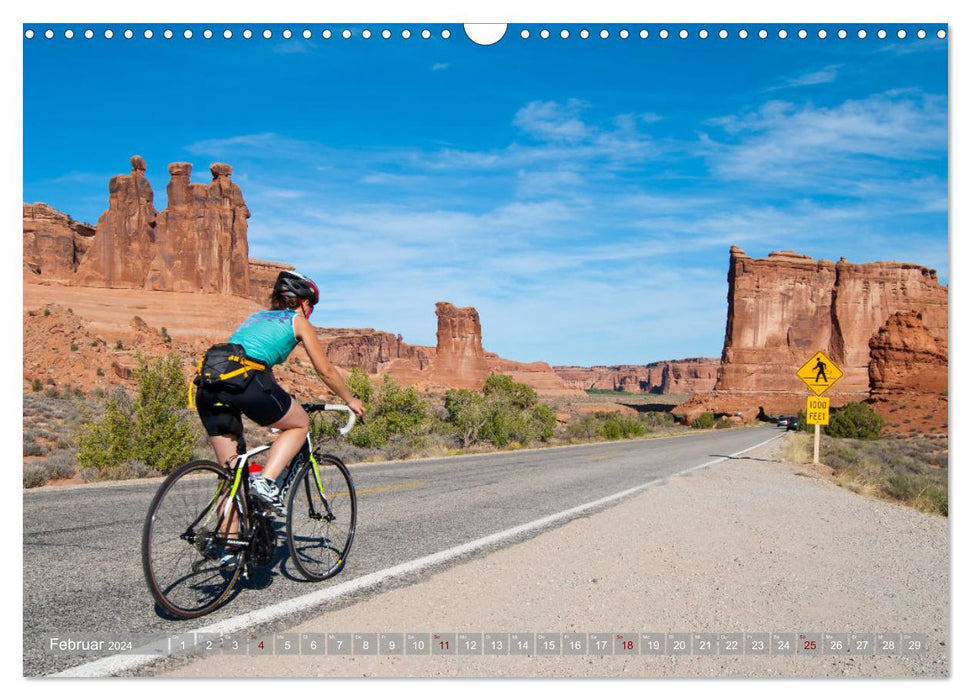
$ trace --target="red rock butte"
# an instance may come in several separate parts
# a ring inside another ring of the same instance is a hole
[[[844,376],[827,394],[835,405],[868,398],[883,409],[877,397],[926,395],[938,397],[933,414],[925,415],[921,428],[935,433],[946,429],[948,290],[938,282],[936,271],[910,263],[884,262],[853,264],[842,258],[836,263],[788,251],[771,253],[766,259],[753,259],[734,246],[730,250],[728,309],[724,347],[714,391],[696,397],[676,410],[689,419],[706,410],[755,416],[760,405],[767,412],[793,412],[805,407],[806,388],[794,371],[821,349],[844,371]]]

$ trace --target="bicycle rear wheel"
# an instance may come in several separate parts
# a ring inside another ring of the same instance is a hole
[[[227,531],[238,532],[246,521],[235,498],[231,503],[227,500],[233,484],[227,469],[211,461],[200,460],[185,464],[175,469],[162,484],[153,500],[143,528],[142,549],[143,569],[149,589],[160,606],[174,616],[186,619],[208,614],[224,602],[238,579],[244,563],[245,552],[238,556],[234,565],[222,566],[219,558],[225,554]]]
[[[342,570],[353,540],[356,524],[356,494],[350,474],[343,462],[336,456],[324,454],[315,456],[319,478],[318,483],[312,463],[308,462],[301,467],[290,489],[287,522],[287,536],[291,557],[298,570],[309,580],[318,581],[334,576]]]

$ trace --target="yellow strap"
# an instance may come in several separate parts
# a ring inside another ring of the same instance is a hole
[[[249,368],[245,367],[241,367],[241,368],[227,373],[221,374],[219,376],[220,381],[223,381],[241,374],[246,374],[249,372]]]
[[[191,410],[195,408],[194,397],[194,392],[193,390],[194,384],[191,380],[188,384],[188,406]]]

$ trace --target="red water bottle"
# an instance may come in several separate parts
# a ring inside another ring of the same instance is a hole
[[[254,462],[250,463],[248,469],[250,478],[261,477],[262,475],[263,466]]]

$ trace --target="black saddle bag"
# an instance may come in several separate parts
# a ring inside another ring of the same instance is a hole
[[[207,352],[197,366],[197,373],[193,383],[208,389],[235,392],[242,392],[249,384],[256,372],[266,369],[265,365],[247,357],[243,345],[227,343],[212,346]]]

